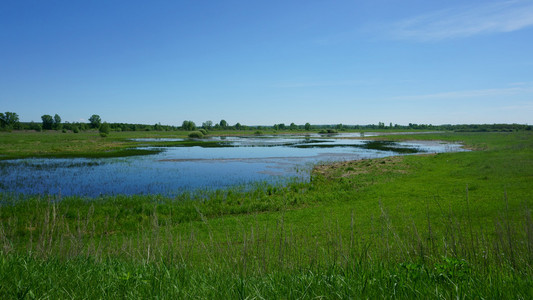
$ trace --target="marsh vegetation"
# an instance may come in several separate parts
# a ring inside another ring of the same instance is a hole
[[[159,194],[171,196],[187,191],[220,189],[238,185],[243,186],[261,182],[273,184],[282,184],[292,180],[309,181],[311,167],[318,163],[373,158],[405,154],[465,151],[457,144],[375,141],[336,137],[283,135],[285,136],[270,136],[210,137],[206,139],[153,139],[139,138],[128,141],[137,147],[123,149],[139,155],[119,158],[30,158],[0,161],[0,188],[5,191],[27,194],[58,194],[96,197],[100,195],[110,195]]]
[[[453,133],[376,137],[389,141],[420,140],[461,141],[467,147],[478,151],[441,153],[426,152],[421,155],[390,155],[354,161],[343,160],[318,164],[310,172],[310,180],[276,184],[262,183],[246,189],[230,188],[182,193],[171,196],[157,195],[104,195],[93,197],[54,195],[25,195],[7,192],[1,193],[0,221],[0,295],[4,298],[95,298],[112,297],[141,298],[150,297],[173,298],[358,298],[532,298],[533,222],[531,218],[533,169],[533,137],[529,131],[511,133]],[[157,143],[161,146],[190,141],[184,140],[136,140],[131,143]],[[209,140],[232,147],[216,148],[235,150],[235,138]],[[332,150],[326,147],[307,148],[293,147],[299,150]],[[396,144],[383,143],[387,148]]]

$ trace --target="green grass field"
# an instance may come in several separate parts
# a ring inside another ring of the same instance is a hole
[[[65,133],[50,130],[41,132],[29,131],[8,132],[0,130],[0,160],[34,157],[91,157],[121,157],[135,155],[152,154],[152,152],[134,149],[143,145],[160,147],[179,146],[190,146],[201,142],[206,147],[210,143],[218,147],[218,142],[194,141],[170,142],[166,141],[138,142],[131,140],[138,138],[187,138],[189,131],[134,131],[112,132],[106,137],[101,137],[97,130],[84,131],[77,133],[69,131]],[[219,130],[208,133],[212,136],[223,136],[256,135],[255,131],[247,130]],[[261,130],[261,134],[268,135],[299,134],[312,133],[300,130],[294,131],[286,130],[284,131],[270,130]],[[387,130],[387,132],[395,132],[398,130]]]
[[[388,140],[421,139],[463,142],[473,152],[416,155],[338,163],[316,167],[310,183],[294,183],[283,186],[261,185],[246,191],[237,188],[221,191],[201,191],[172,198],[157,196],[113,196],[90,199],[76,197],[20,196],[6,193],[0,194],[0,298],[246,298],[270,299],[331,298],[508,298],[529,299],[533,298],[533,221],[531,217],[533,176],[533,135],[529,132],[507,133],[448,133],[379,137]],[[117,150],[132,147],[124,139],[149,136],[148,133],[122,133],[102,139],[95,133],[74,134],[44,133],[2,133],[1,155],[23,157],[38,153],[60,152],[75,139],[80,146],[76,153],[89,153],[111,148]]]

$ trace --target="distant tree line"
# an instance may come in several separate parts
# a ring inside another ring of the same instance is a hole
[[[505,132],[525,130],[531,130],[533,126],[525,124],[458,124],[454,125],[448,124],[439,125],[410,123],[406,125],[391,124],[387,125],[381,122],[377,124],[346,126],[350,129],[354,129],[358,130],[363,129],[380,129],[384,130],[391,129],[399,129],[430,130],[445,131],[468,132],[495,132],[493,131]]]
[[[505,132],[525,130],[531,130],[533,126],[525,124],[458,124],[454,125],[448,124],[439,125],[410,123],[407,125],[402,125],[389,123],[388,125],[382,122],[378,122],[378,124],[356,125],[333,124],[321,125],[313,125],[306,123],[302,125],[281,123],[270,126],[251,126],[243,125],[238,122],[231,126],[224,118],[217,123],[210,120],[203,122],[201,126],[197,126],[193,121],[188,120],[184,120],[181,126],[162,125],[159,123],[152,125],[146,124],[112,123],[103,122],[100,116],[96,114],[91,115],[88,119],[89,123],[83,122],[63,122],[60,116],[56,113],[54,116],[46,114],[41,116],[41,122],[20,122],[18,114],[13,112],[0,113],[0,130],[4,131],[17,130],[33,130],[37,131],[48,130],[59,130],[65,132],[70,131],[77,133],[81,131],[94,130],[98,130],[103,137],[113,131],[195,131],[200,130],[205,131],[218,130],[259,131],[263,130],[290,131],[316,131],[320,132],[331,133],[348,130],[389,130],[393,129],[406,130],[410,129],[419,130],[426,130],[468,132],[485,132],[494,131]]]

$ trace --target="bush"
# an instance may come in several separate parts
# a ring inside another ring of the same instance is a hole
[[[32,121],[29,125],[29,129],[32,130],[36,130],[34,131],[41,132],[42,130],[42,125],[40,124],[38,124]]]
[[[187,135],[191,138],[203,138],[204,136],[204,134],[202,132],[198,131],[194,131],[188,134],[190,135]]]
[[[108,122],[106,122],[102,123],[102,124],[98,130],[101,133],[105,133],[106,135],[106,137],[109,133],[109,124],[106,123]]]
[[[204,136],[207,135],[208,132],[206,131],[208,130],[202,129],[197,130],[202,133]]]
[[[256,135],[262,135],[262,131],[258,131],[260,130],[256,131],[253,133]]]
[[[329,134],[338,133],[338,131],[334,129],[330,129],[324,130],[325,129],[321,130],[320,129],[319,134]]]
[[[79,130],[77,126],[74,126],[72,129],[73,133],[79,133]]]
[[[100,135],[101,137],[105,137],[109,134],[110,130],[109,124],[106,122],[105,122],[101,124],[99,128]]]

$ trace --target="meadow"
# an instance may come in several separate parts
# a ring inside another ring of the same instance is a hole
[[[154,139],[181,138],[187,138],[190,132],[181,130],[167,131],[125,131],[113,132],[105,137],[101,137],[96,129],[76,132],[68,131],[64,133],[52,130],[40,132],[26,130],[12,132],[0,131],[0,160],[34,157],[53,158],[86,157],[90,158],[107,157],[121,157],[133,155],[146,155],[153,154],[149,151],[136,149],[135,148],[141,146],[166,147],[186,146],[194,146],[200,143],[205,147],[209,144],[215,147],[221,146],[221,142],[195,140],[173,141],[155,140],[150,142],[144,141],[135,141],[135,139],[143,139],[150,138]],[[276,135],[316,133],[302,130],[295,131],[289,130],[275,130],[266,128],[260,131],[242,130],[223,130],[211,131],[208,135],[217,136],[225,136]],[[371,131],[382,132],[401,132],[406,130],[380,130],[374,129]],[[421,130],[409,130],[413,132],[424,132]]]
[[[326,298],[508,298],[529,299],[533,297],[533,221],[531,216],[533,172],[533,134],[529,131],[512,132],[445,133],[380,136],[375,139],[459,141],[476,151],[404,156],[345,162],[315,166],[310,183],[295,182],[283,185],[258,184],[251,189],[201,190],[172,197],[156,195],[104,196],[93,198],[40,195],[26,196],[0,192],[0,297],[5,299],[62,298],[279,298],[287,299]],[[70,134],[1,132],[3,158],[56,155],[89,156],[105,152],[122,155],[136,143],[125,140],[138,137],[168,137],[169,133],[112,133],[105,139],[94,133]]]

